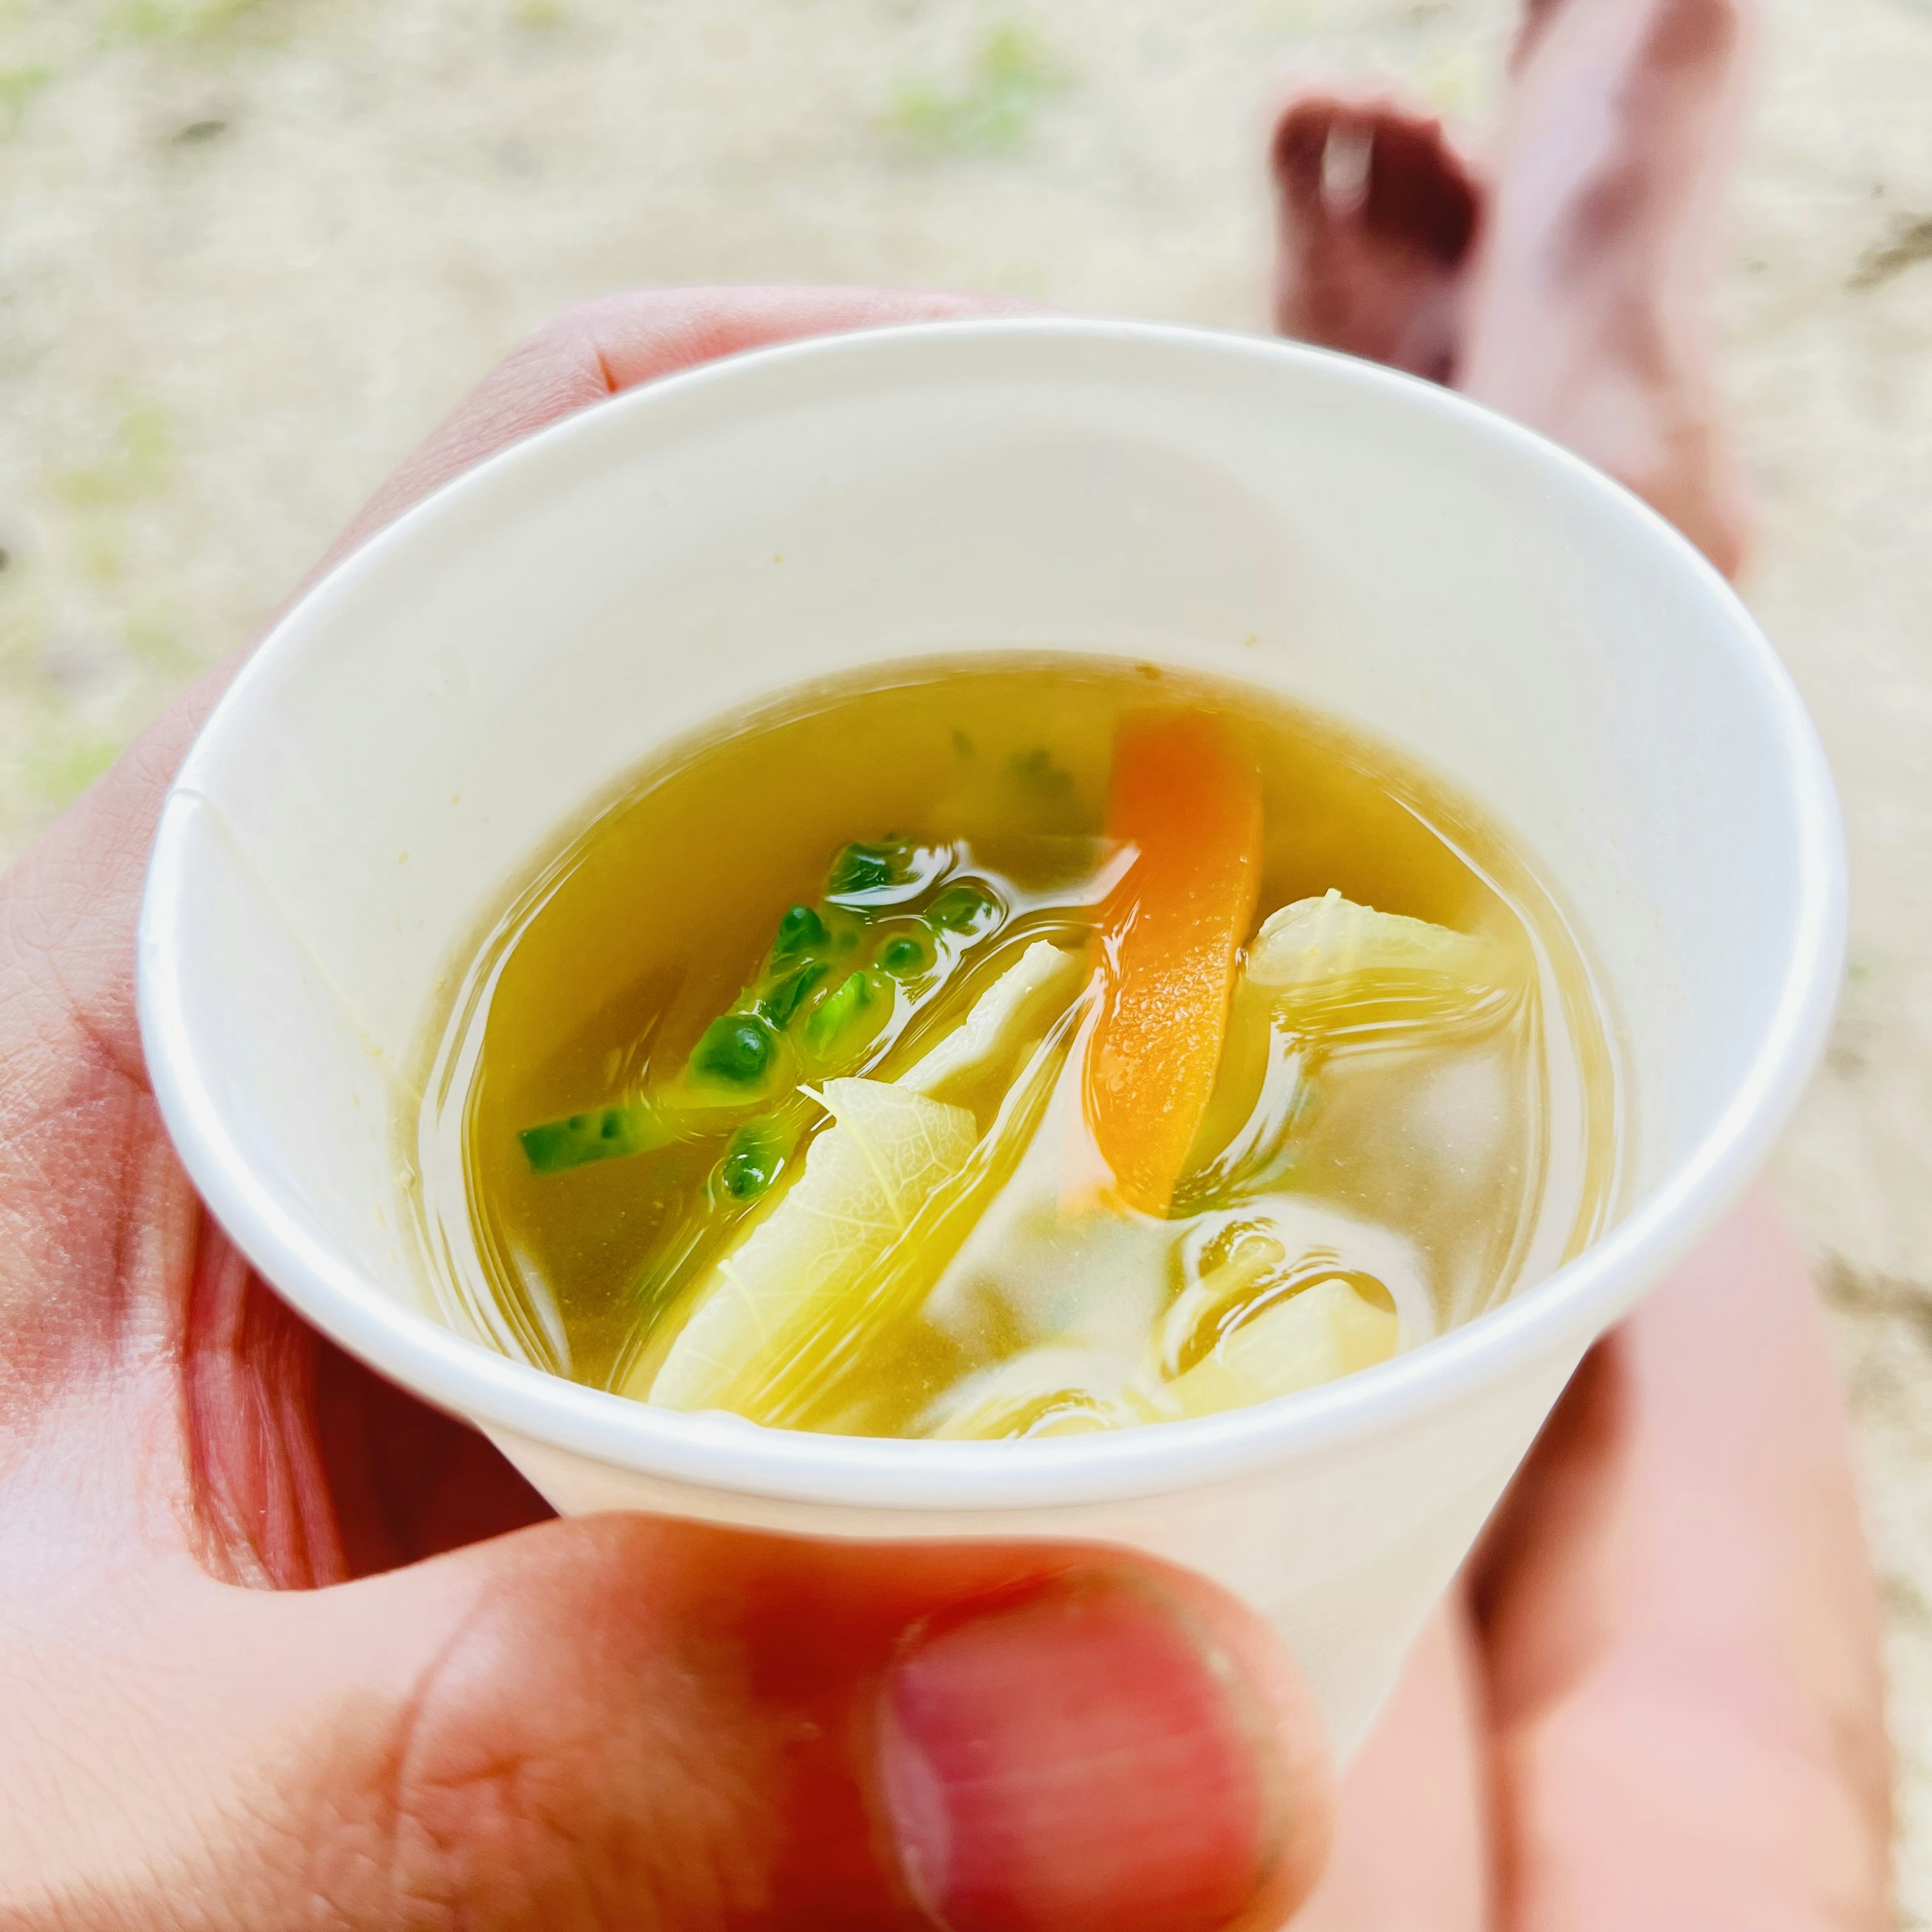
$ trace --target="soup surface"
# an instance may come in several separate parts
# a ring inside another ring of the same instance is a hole
[[[1612,1206],[1622,1127],[1608,1025],[1577,940],[1519,851],[1478,812],[1383,747],[1262,692],[1127,662],[1042,655],[925,662],[800,692],[654,760],[554,848],[481,937],[424,1050],[425,1078],[404,1126],[428,1271],[452,1319],[554,1372],[680,1409],[726,1408],[764,1424],[847,1432],[999,1437],[1070,1432],[1195,1416],[1309,1387],[1418,1345],[1546,1274],[1598,1232]]]

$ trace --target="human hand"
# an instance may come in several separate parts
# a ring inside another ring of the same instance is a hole
[[[1327,1842],[1330,1796],[1318,1723],[1263,1625],[1210,1585],[1117,1553],[1029,1547],[819,1545],[630,1516],[557,1522],[482,1439],[383,1384],[307,1329],[264,1288],[196,1202],[165,1138],[146,1081],[134,1011],[134,928],[144,864],[164,786],[228,674],[220,672],[163,718],[0,886],[0,1923],[19,1932],[274,1932],[274,1928],[881,1928],[928,1923],[920,1900],[959,1931],[1193,1932],[1275,1924],[1312,1882]],[[998,309],[996,302],[856,291],[716,290],[620,297],[566,316],[514,354],[376,500],[344,549],[495,448],[612,390],[736,349],[798,334]]]
[[[1321,1859],[1328,1807],[1315,1723],[1262,1630],[1200,1582],[1078,1551],[825,1548],[628,1518],[555,1524],[486,1444],[364,1373],[289,1316],[206,1220],[173,1162],[146,1091],[131,1012],[132,926],[154,813],[219,677],[158,724],[0,890],[0,1919],[25,1928],[632,1924],[880,1927],[914,1922],[907,1877],[958,1928],[1269,1925],[1306,1888]],[[1299,1924],[1374,1931],[1876,1925],[1885,1822],[1869,1600],[1817,1320],[1796,1268],[1744,1222],[1596,1358],[1533,1461],[1477,1575],[1476,1605],[1440,1623],[1351,1780],[1336,1868]],[[565,320],[522,350],[373,505],[346,545],[501,443],[617,386],[784,334],[962,311],[944,298],[748,292],[626,298]],[[996,1754],[944,1789],[944,1738],[991,1742]]]

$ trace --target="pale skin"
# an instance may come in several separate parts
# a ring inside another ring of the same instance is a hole
[[[1318,1725],[1292,1665],[1254,1616],[1204,1583],[1112,1552],[1043,1548],[824,1546],[625,1516],[556,1522],[484,1443],[380,1383],[307,1330],[250,1274],[196,1202],[159,1126],[133,1019],[133,939],[142,866],[165,783],[227,674],[219,673],[165,716],[0,885],[0,1925],[22,1932],[272,1932],[272,1928],[872,1928],[945,1923],[959,1932],[1262,1932],[1316,1893],[1296,1924],[1372,1932],[1879,1928],[1888,1816],[1872,1593],[1820,1317],[1796,1257],[1761,1205],[1744,1209],[1590,1362],[1455,1599],[1424,1641],[1385,1718],[1336,1798]],[[998,302],[849,290],[724,290],[616,297],[563,318],[518,351],[383,491],[337,553],[490,451],[568,410],[711,356],[790,336],[999,308]]]

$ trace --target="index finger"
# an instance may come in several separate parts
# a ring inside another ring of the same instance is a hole
[[[684,288],[630,292],[601,298],[567,310],[537,331],[500,364],[380,490],[326,556],[318,575],[436,488],[544,425],[617,392],[710,360],[785,340],[896,325],[1024,313],[1028,305],[1005,296],[832,286],[752,286]]]

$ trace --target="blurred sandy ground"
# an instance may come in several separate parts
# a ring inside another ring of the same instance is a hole
[[[1268,231],[1258,160],[1269,106],[1288,75],[1312,68],[1399,80],[1475,129],[1495,97],[1510,18],[1504,0],[0,0],[0,855],[10,856],[184,680],[247,639],[370,487],[518,334],[571,299],[623,284],[788,278],[1000,286],[1076,310],[1260,326]],[[1774,33],[1723,288],[1726,381],[1762,510],[1750,596],[1810,699],[1843,783],[1856,870],[1851,982],[1834,1048],[1778,1169],[1827,1281],[1862,1430],[1869,1516],[1886,1574],[1901,1801],[1902,1922],[1932,1928],[1932,0],[1772,0]]]

